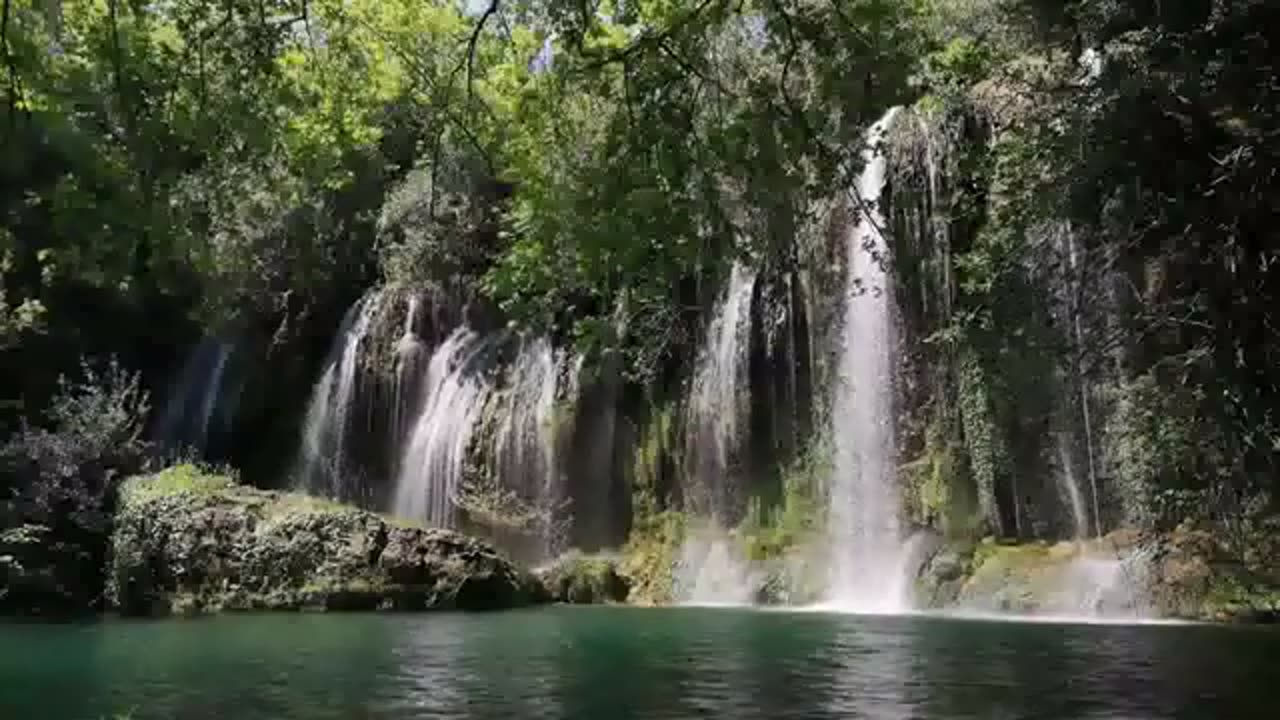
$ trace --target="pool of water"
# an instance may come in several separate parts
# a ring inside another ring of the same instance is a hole
[[[664,718],[793,718],[1093,720],[1280,718],[1280,632],[1264,628],[1023,623],[922,616],[863,617],[820,612],[789,613],[720,608],[553,608],[493,614],[231,616],[189,621],[111,622],[77,625],[0,624],[0,718],[53,720],[128,717],[193,720],[487,718],[506,720]]]

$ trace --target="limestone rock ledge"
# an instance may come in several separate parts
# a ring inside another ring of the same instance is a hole
[[[187,467],[176,467],[154,475],[130,479],[122,485],[111,545],[106,594],[113,605],[124,615],[197,614],[224,611],[316,609],[323,610],[388,610],[411,611],[434,609],[490,610],[517,607],[549,600],[542,584],[487,543],[452,531],[409,526],[357,508],[301,495],[254,489]]]

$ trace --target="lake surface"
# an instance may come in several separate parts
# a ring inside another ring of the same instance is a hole
[[[179,718],[183,720],[489,718],[504,720],[666,718],[778,718],[1143,720],[1160,718],[1241,720],[1280,717],[1280,633],[1270,629],[1197,626],[1099,626],[694,608],[555,608],[493,614],[228,616],[203,620],[52,625],[0,624],[0,719],[95,720],[129,712],[134,719]]]

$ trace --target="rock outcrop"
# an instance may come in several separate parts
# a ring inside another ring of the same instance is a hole
[[[539,577],[555,601],[570,604],[592,604],[623,603],[627,601],[632,586],[621,570],[618,559],[602,555],[587,555],[572,550],[539,572]]]
[[[322,609],[327,610],[415,610],[440,609],[486,610],[515,607],[548,600],[544,586],[485,542],[447,530],[409,526],[357,508],[295,494],[258,490],[181,466],[155,475],[125,481],[114,526],[107,592],[109,599],[123,615],[191,614],[232,610]]]
[[[1280,612],[1280,588],[1224,551],[1223,542],[1204,532],[1181,528],[1171,532],[1141,534],[1131,531],[1116,531],[1104,537],[1076,543],[998,543],[989,538],[973,545],[943,544],[926,563],[917,581],[917,601],[921,607],[934,609],[1039,615],[1063,615],[1123,618],[1163,618],[1226,622],[1274,622]]]

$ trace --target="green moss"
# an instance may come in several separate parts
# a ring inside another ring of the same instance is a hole
[[[157,496],[183,494],[210,495],[238,490],[236,479],[231,474],[220,474],[193,464],[180,464],[151,475],[136,477],[126,480],[121,489],[122,495],[128,499],[140,500]]]
[[[627,601],[629,586],[622,575],[617,558],[603,555],[590,555],[572,550],[557,560],[542,574],[542,578],[553,598],[561,602],[576,604],[595,604],[621,602]]]
[[[1051,559],[1051,546],[1043,542],[1025,543],[1001,543],[992,538],[987,537],[975,547],[972,559],[973,572],[992,572],[1006,574],[1015,571],[1042,565]]]

